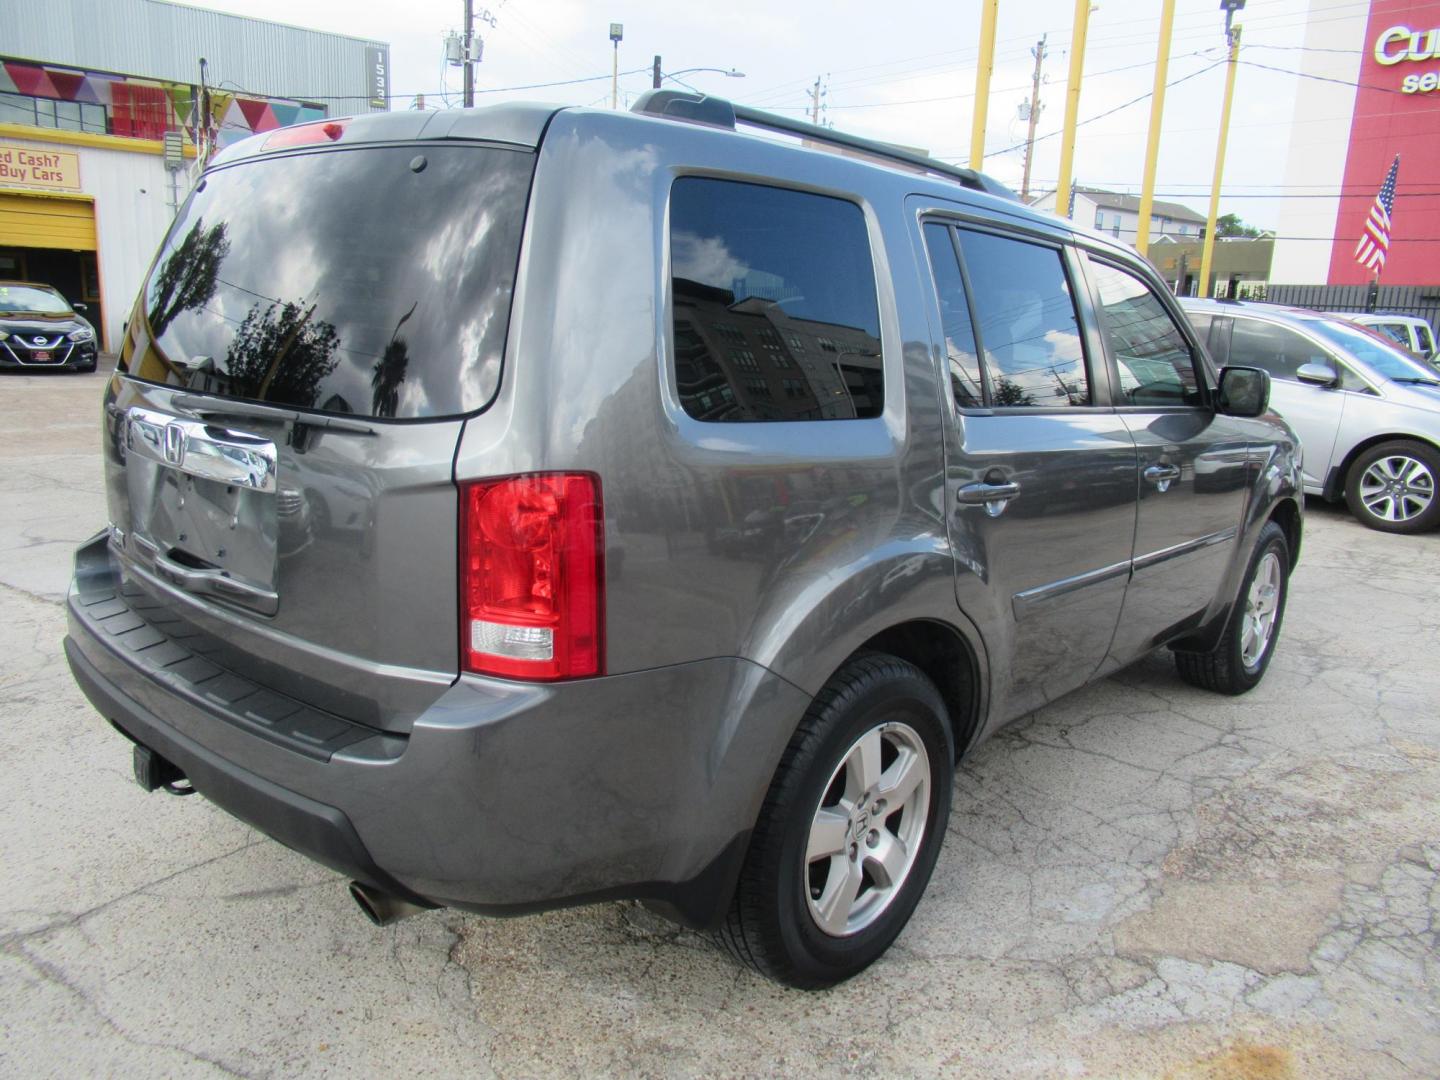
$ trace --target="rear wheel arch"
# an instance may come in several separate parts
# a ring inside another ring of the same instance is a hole
[[[957,628],[944,623],[923,618],[897,624],[871,636],[840,664],[841,669],[857,656],[869,653],[887,654],[911,663],[927,676],[940,692],[948,714],[957,760],[968,750],[981,729],[985,682],[980,659],[972,645]]]

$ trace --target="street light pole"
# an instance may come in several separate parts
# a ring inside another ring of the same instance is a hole
[[[1241,27],[1232,25],[1233,13],[1244,6],[1244,0],[1221,0],[1226,12],[1226,33],[1229,46],[1226,80],[1212,185],[1202,255],[1198,296],[1207,297],[1213,295],[1210,280],[1215,240],[1215,233],[1233,100],[1241,33]]]
[[[1160,140],[1166,83],[1172,34],[1175,0],[1164,0],[1161,17],[1160,36],[1157,54],[1142,192],[1138,213],[1137,233],[1135,246],[1141,255],[1147,254]]]
[[[1064,126],[1056,195],[1056,209],[1057,215],[1063,199],[1069,207],[1065,216],[1073,215],[1073,203],[1070,199],[1078,111],[1091,0],[1076,0]]]
[[[982,170],[984,157],[984,144],[988,117],[990,80],[993,71],[998,0],[984,0],[982,19],[974,105],[972,120],[972,133],[970,157],[970,169],[977,171]]]
[[[618,47],[623,37],[623,23],[610,23],[609,28],[609,35],[613,45],[612,88],[612,109],[618,109]]]

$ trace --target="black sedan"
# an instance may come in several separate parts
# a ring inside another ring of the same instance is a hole
[[[97,346],[95,329],[58,292],[48,285],[0,280],[0,369],[63,369],[92,371],[96,368]]]

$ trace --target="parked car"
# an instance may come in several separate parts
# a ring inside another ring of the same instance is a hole
[[[1386,312],[1364,313],[1350,313],[1334,312],[1341,318],[1376,331],[1400,346],[1405,350],[1433,364],[1437,363],[1437,353],[1433,330],[1425,319],[1400,313]]]
[[[135,774],[146,790],[197,791],[268,834],[353,878],[352,895],[377,923],[439,904],[499,915],[616,898],[637,898],[690,926],[712,929],[745,964],[797,986],[822,986],[856,974],[888,948],[921,898],[946,833],[955,761],[1001,724],[1162,647],[1173,648],[1182,678],[1233,695],[1257,685],[1274,654],[1302,529],[1296,438],[1266,410],[1269,377],[1255,368],[1214,371],[1162,280],[1125,245],[1025,207],[988,177],[728,103],[660,91],[629,113],[521,105],[431,114],[398,113],[285,128],[226,148],[181,209],[138,300],[104,409],[109,525],[77,552],[66,649],[75,677],[100,712],[134,743]],[[277,498],[299,492],[311,509],[304,543],[279,543]],[[844,155],[736,131],[748,124],[847,151]]]
[[[0,369],[58,369],[92,371],[96,368],[97,347],[95,329],[75,309],[85,310],[85,305],[77,304],[72,307],[58,291],[47,285],[14,281],[0,281]]]
[[[1357,519],[1374,529],[1399,533],[1423,532],[1440,522],[1440,503],[1435,494],[1440,471],[1440,374],[1382,337],[1340,316],[1272,305],[1186,299],[1182,305],[1218,361],[1264,368],[1273,377],[1272,405],[1294,428],[1302,442],[1305,491],[1333,502],[1344,500]]]

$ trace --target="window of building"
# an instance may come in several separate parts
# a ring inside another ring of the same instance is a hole
[[[0,123],[11,123],[48,128],[104,134],[108,133],[107,111],[103,105],[82,102],[60,101],[12,93],[0,93]]]
[[[1095,217],[1095,228],[1098,230],[1103,230],[1105,226],[1105,215],[1102,211],[1097,210]]]
[[[1088,405],[1092,401],[1074,300],[1060,250],[1049,246],[961,228],[957,233],[971,285],[979,339],[989,385],[988,404],[998,407],[1047,407]]]
[[[708,408],[684,386],[679,386],[681,405],[690,416],[704,420],[753,421],[868,418],[880,415],[884,398],[874,269],[863,214],[858,206],[841,199],[740,182],[685,176],[674,182],[671,203],[671,253],[675,340],[726,341],[738,345],[759,340],[776,366],[796,370],[793,362],[782,365],[770,342],[789,342],[795,352],[803,351],[802,338],[819,338],[827,356],[803,370],[803,392],[795,393],[783,382],[784,395],[777,399],[765,380],[746,377],[733,401],[723,409]],[[732,368],[756,372],[759,367],[752,349],[726,348]]]
[[[1184,336],[1150,287],[1128,271],[1092,259],[1090,263],[1099,292],[1102,328],[1118,371],[1121,391],[1128,404],[1149,406],[1198,405],[1200,401],[1194,354]]]

